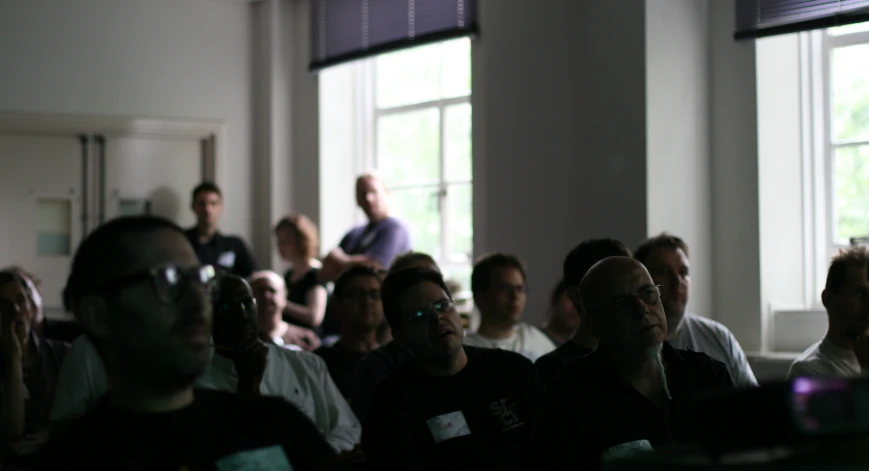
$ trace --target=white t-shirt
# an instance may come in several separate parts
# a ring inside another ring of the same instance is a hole
[[[862,370],[854,352],[842,348],[825,338],[821,341],[816,343],[803,352],[791,365],[788,375],[789,379],[801,376],[826,377],[856,377],[861,375]]]
[[[675,348],[704,353],[712,358],[725,364],[735,385],[739,387],[753,387],[758,385],[757,381],[749,364],[745,353],[732,333],[721,323],[686,312],[683,318],[678,335],[667,341]]]
[[[504,339],[493,339],[483,336],[478,333],[467,334],[464,338],[464,344],[470,346],[488,348],[498,348],[518,353],[528,358],[534,363],[539,357],[548,353],[556,348],[553,342],[541,331],[535,327],[524,323],[520,323],[515,326],[513,334],[509,337]]]
[[[351,450],[361,441],[361,425],[334,383],[323,360],[313,353],[293,351],[269,344],[269,352],[267,366],[260,388],[261,394],[284,398],[297,407],[312,420],[329,444],[339,452]],[[72,345],[61,368],[50,419],[57,422],[78,418],[97,405],[100,399],[109,389],[109,384],[103,363],[92,344],[85,336],[80,336]],[[219,355],[214,355],[206,371],[196,384],[198,388],[233,391],[237,389],[237,374],[233,362]]]

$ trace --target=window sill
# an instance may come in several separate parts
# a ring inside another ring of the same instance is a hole
[[[822,308],[803,309],[773,308],[772,313],[772,318],[769,325],[770,331],[770,337],[769,352],[764,352],[760,356],[783,354],[798,354],[823,338],[826,333],[828,323],[826,311]]]

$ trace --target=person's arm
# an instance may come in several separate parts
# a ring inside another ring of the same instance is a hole
[[[311,354],[315,362],[315,371],[311,372],[321,379],[321,390],[317,398],[316,413],[318,426],[323,430],[326,441],[339,452],[350,451],[360,442],[362,433],[362,426],[328,372],[328,368],[321,357]]]
[[[812,360],[810,361],[797,361],[792,364],[789,370],[787,378],[792,379],[798,377],[822,377],[837,376],[828,365],[818,360]]]
[[[237,239],[236,260],[232,271],[239,276],[246,278],[250,277],[256,270],[256,262],[248,246],[241,238]]]
[[[0,434],[4,441],[17,441],[22,438],[25,425],[25,410],[23,368],[23,345],[16,332],[14,326],[16,314],[10,303],[4,303],[0,308],[0,352],[2,352],[2,387],[0,391]]]
[[[321,283],[333,282],[346,270],[353,266],[360,265],[370,265],[381,270],[385,268],[380,262],[364,254],[358,255],[348,255],[340,248],[336,248],[325,257],[322,262],[323,266],[318,275],[318,281]]]
[[[302,323],[311,327],[318,327],[324,319],[328,294],[325,287],[321,285],[316,285],[307,291],[306,296],[306,305],[300,305],[289,301],[284,312],[297,321]]]

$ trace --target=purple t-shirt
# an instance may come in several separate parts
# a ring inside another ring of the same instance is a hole
[[[384,220],[374,223],[368,223],[355,227],[345,235],[340,244],[340,248],[349,255],[365,255],[375,260],[387,269],[396,256],[411,250],[411,240],[409,232],[405,224],[397,218],[388,217]]]

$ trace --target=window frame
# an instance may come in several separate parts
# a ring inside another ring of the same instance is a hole
[[[358,148],[364,150],[357,155],[359,168],[377,171],[379,168],[377,159],[378,155],[377,140],[380,118],[433,109],[438,110],[438,140],[439,176],[437,180],[396,185],[390,184],[390,193],[416,188],[431,188],[437,199],[440,227],[440,238],[439,242],[440,254],[431,254],[444,273],[451,273],[456,270],[467,270],[473,266],[473,245],[465,260],[453,259],[449,239],[451,220],[448,199],[451,187],[467,185],[473,195],[473,173],[469,179],[447,179],[445,148],[446,110],[453,106],[466,104],[471,107],[472,89],[465,95],[447,98],[441,98],[388,107],[378,108],[376,92],[377,88],[376,56],[357,62],[357,70],[356,95],[359,99],[357,126]],[[473,206],[471,216],[473,221]],[[450,39],[443,42],[456,40]]]

